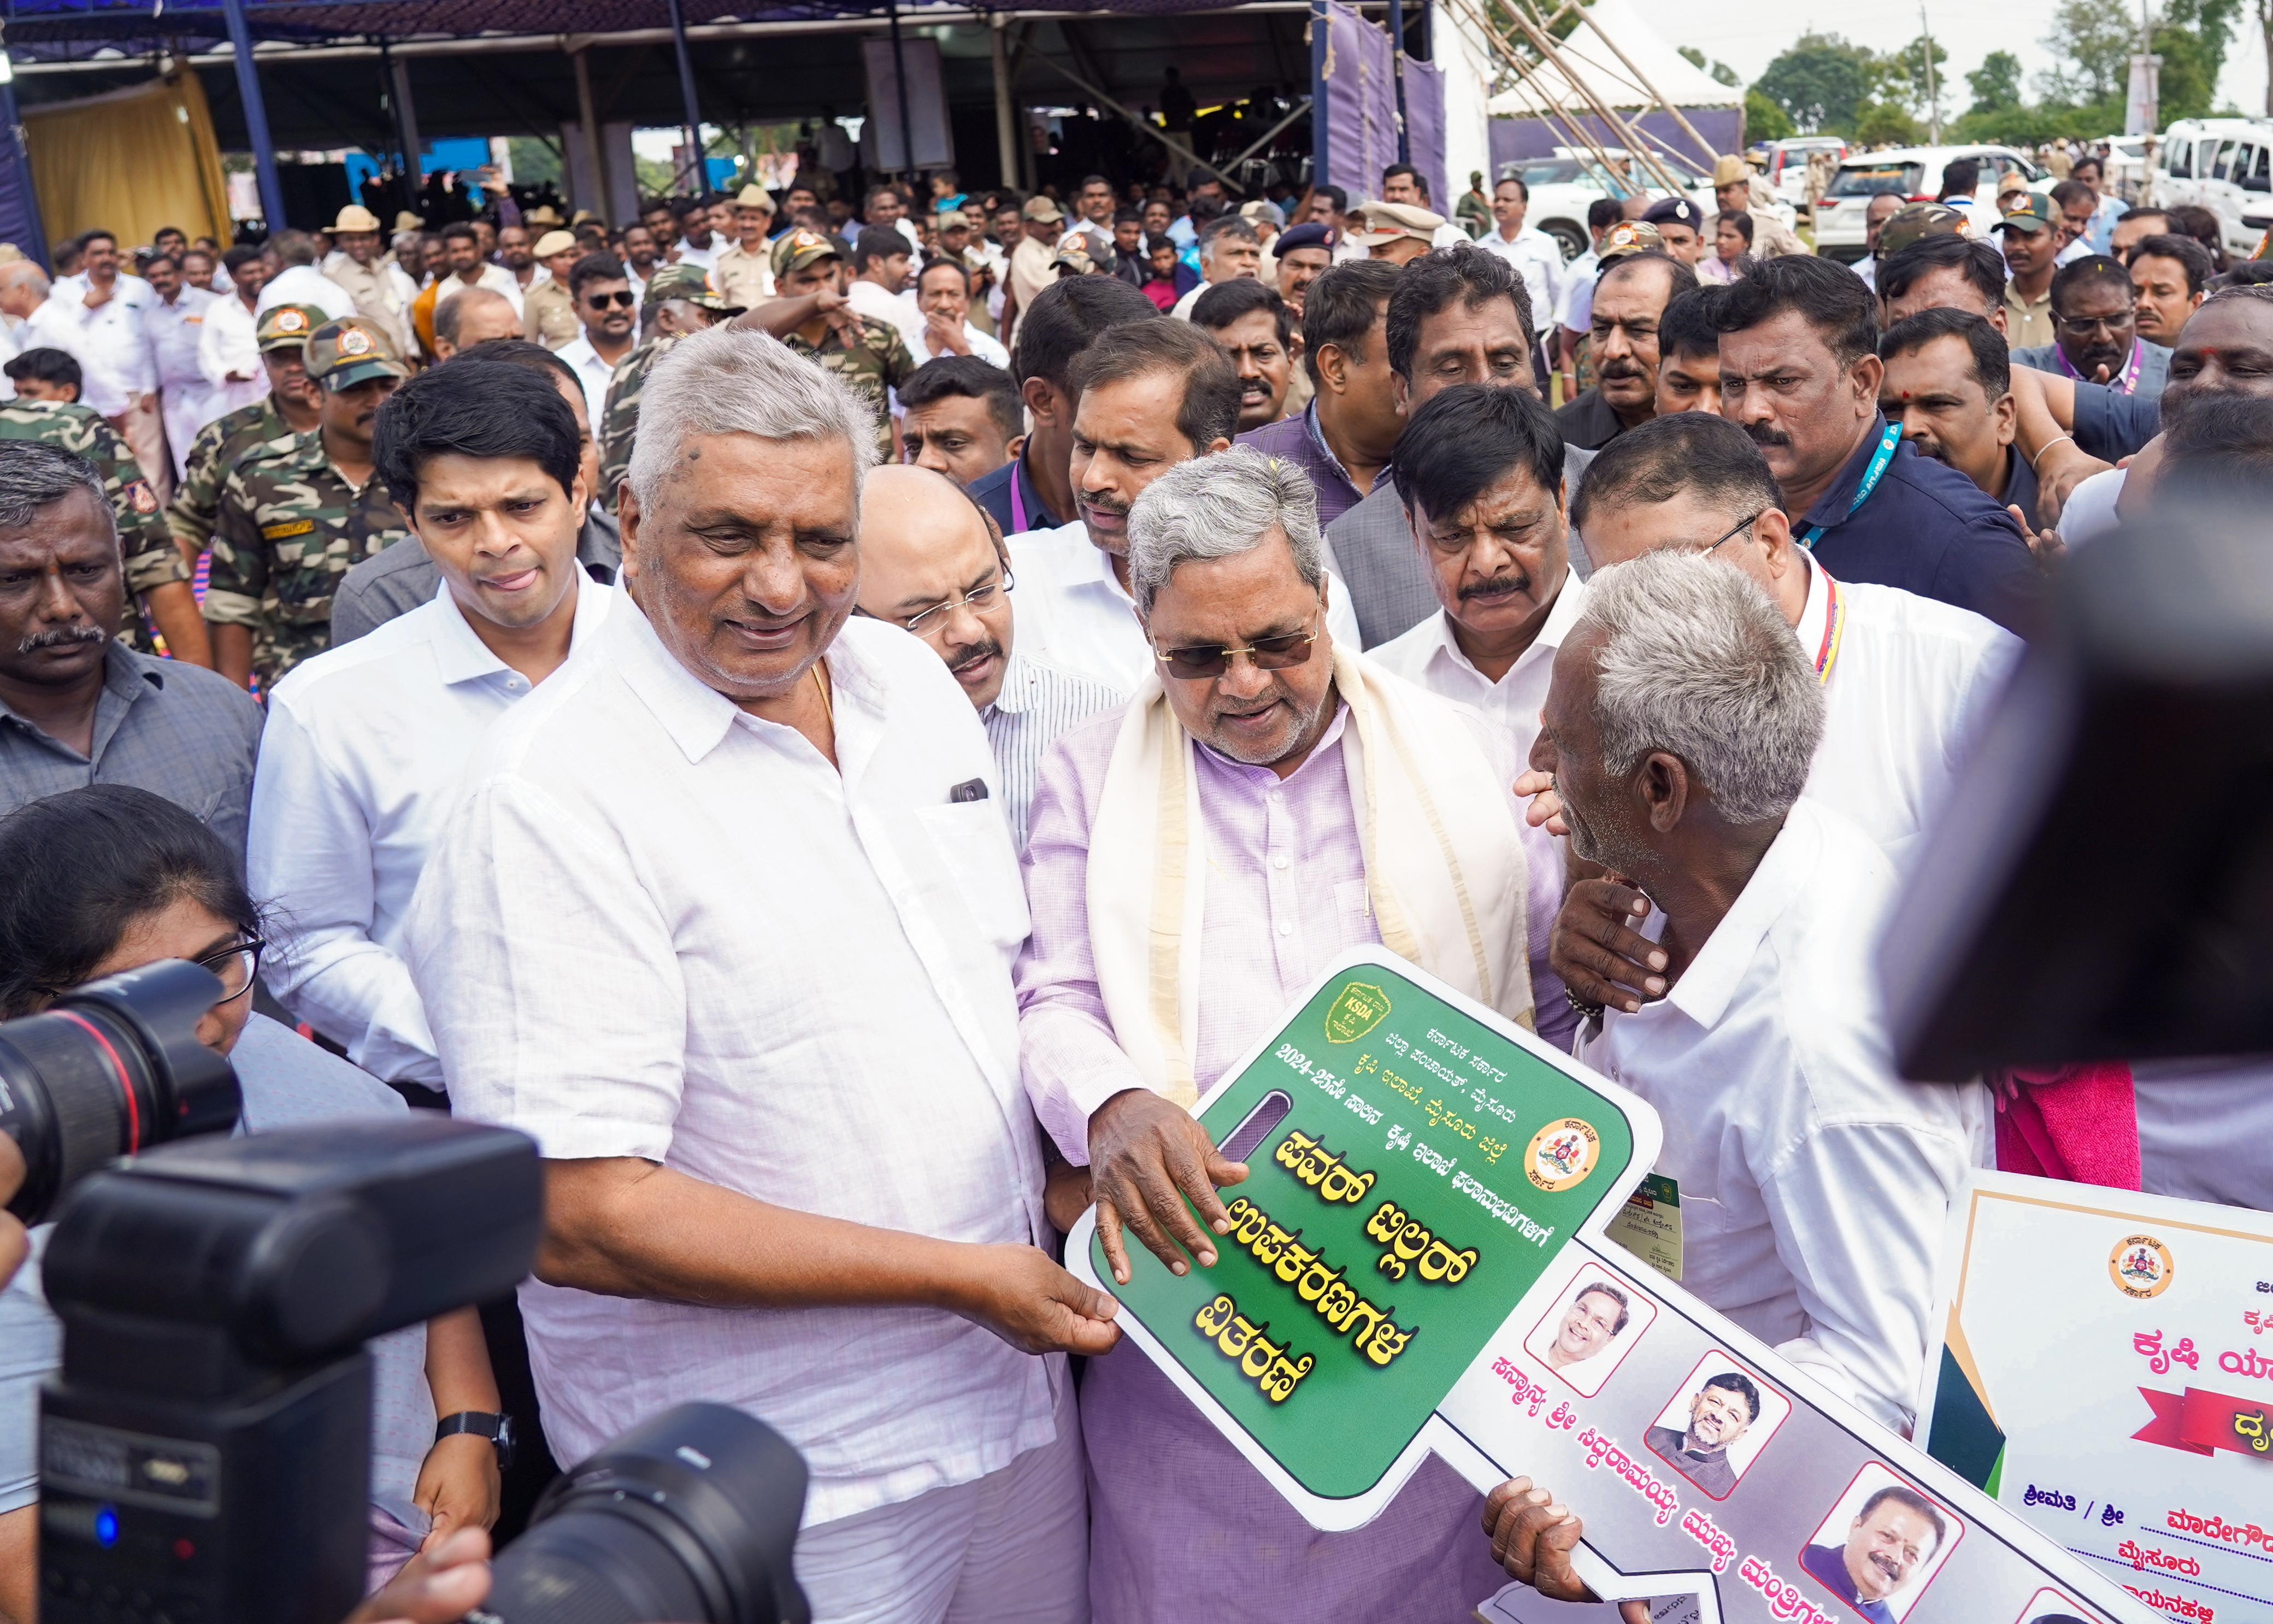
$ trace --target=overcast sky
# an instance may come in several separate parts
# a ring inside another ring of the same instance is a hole
[[[1774,56],[1811,28],[1836,33],[1876,49],[1894,49],[1913,41],[1922,29],[1916,0],[1633,0],[1633,4],[1671,45],[1693,45],[1733,67],[1750,82]],[[1950,56],[1948,106],[1962,111],[1970,98],[1962,76],[1993,49],[2008,49],[2020,56],[2032,86],[2036,72],[2052,64],[2041,41],[2049,30],[2059,0],[2002,0],[1995,5],[1929,2],[1926,19]],[[2263,56],[2246,6],[2239,26],[2229,42],[2220,98],[2245,112],[2263,109],[2266,77]],[[2078,132],[2094,137],[2108,132]]]

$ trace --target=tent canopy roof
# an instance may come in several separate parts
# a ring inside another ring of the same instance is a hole
[[[1722,85],[1682,56],[1643,19],[1630,0],[1593,0],[1570,36],[1559,42],[1559,50],[1586,91],[1617,111],[1654,104],[1658,99],[1641,81],[1645,78],[1670,105],[1684,108],[1742,107],[1744,86]],[[1490,100],[1488,111],[1494,117],[1535,117],[1554,110],[1583,111],[1587,100],[1555,64],[1541,62],[1529,79],[1521,79]],[[1639,78],[1604,41],[1611,39],[1640,71]]]

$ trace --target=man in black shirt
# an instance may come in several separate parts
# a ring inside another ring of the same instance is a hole
[[[1897,587],[1978,613],[2024,635],[2035,628],[2044,583],[2013,518],[1961,472],[1918,454],[1878,410],[1884,366],[1877,354],[1878,303],[1847,267],[1821,258],[1771,258],[1722,295],[1712,312],[1720,339],[1722,413],[1759,443],[1782,491],[1797,537],[1834,577]]]

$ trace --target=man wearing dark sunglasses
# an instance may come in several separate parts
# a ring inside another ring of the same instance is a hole
[[[1216,1262],[1217,1184],[1239,1177],[1187,1109],[1337,953],[1377,941],[1515,1019],[1564,1002],[1543,956],[1561,885],[1552,843],[1522,828],[1506,789],[1518,763],[1505,730],[1365,660],[1327,624],[1338,585],[1324,570],[1315,491],[1302,465],[1246,447],[1180,462],[1149,485],[1128,515],[1128,570],[1152,671],[1118,717],[1069,733],[1045,760],[1032,808],[1025,877],[1034,928],[1019,967],[1021,1056],[1029,1097],[1069,1163],[1090,1172],[1102,1241],[1118,1279],[1129,1279],[1129,1232],[1177,1274]],[[1468,1531],[1482,1497],[1440,1462],[1426,1464],[1381,1515],[1359,1531],[1320,1536],[1306,1526],[1138,1350],[1091,1359],[1080,1396],[1092,1497],[1091,1605],[1098,1620],[1213,1618],[1227,1589],[1270,1597],[1273,1617],[1444,1619],[1460,1616],[1495,1581],[1488,1553]],[[1219,1486],[1205,1507],[1182,1514],[1196,1482]],[[1229,1564],[1195,1554],[1200,1527]],[[1173,996],[1153,989],[1165,969],[1174,972]]]
[[[568,274],[568,287],[582,332],[557,353],[575,371],[585,393],[589,422],[601,422],[614,368],[627,357],[634,344],[638,297],[633,290],[625,264],[611,253],[593,252],[577,260]]]

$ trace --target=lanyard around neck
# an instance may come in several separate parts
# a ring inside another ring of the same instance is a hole
[[[1900,423],[1889,423],[1881,437],[1847,511],[1849,518],[1869,499],[1894,455],[1901,441],[1902,429]],[[1814,524],[1797,536],[1798,544],[1810,553],[1825,530],[1825,525]]]

